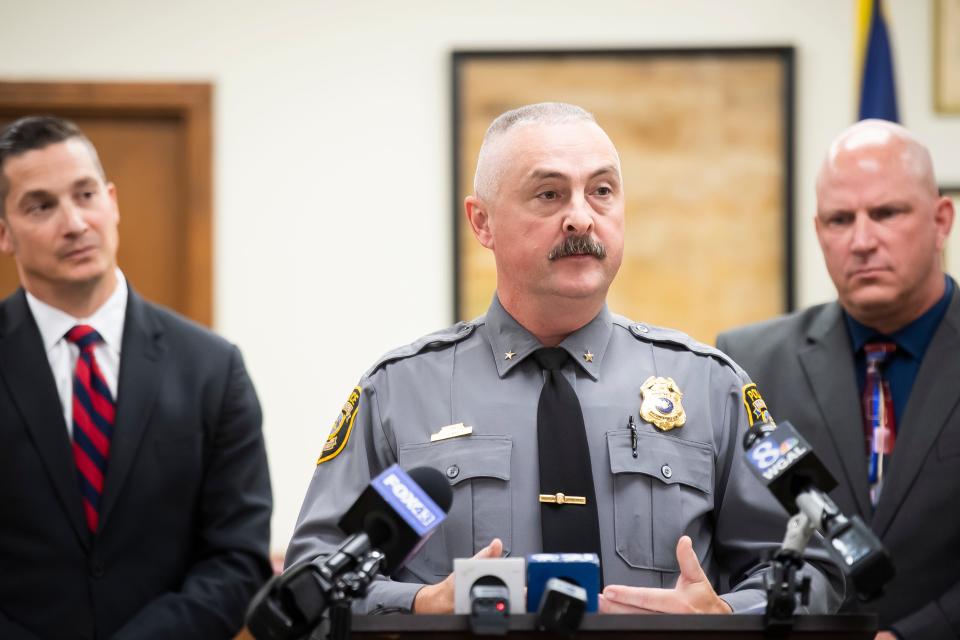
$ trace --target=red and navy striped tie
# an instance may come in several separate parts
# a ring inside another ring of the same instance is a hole
[[[865,386],[862,399],[865,433],[867,440],[868,462],[868,477],[872,505],[876,507],[879,500],[886,471],[895,446],[896,433],[895,414],[889,383],[883,374],[883,367],[889,356],[896,351],[896,344],[889,342],[870,342],[864,346],[866,365]]]
[[[103,338],[89,325],[77,325],[66,334],[66,338],[77,345],[80,349],[73,380],[72,420],[73,426],[73,452],[78,471],[86,521],[91,532],[96,533],[98,527],[100,500],[103,490],[115,417],[115,401],[97,364],[94,354],[94,348]]]

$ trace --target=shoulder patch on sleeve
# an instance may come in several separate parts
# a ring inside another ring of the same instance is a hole
[[[758,389],[756,384],[752,382],[743,386],[742,393],[742,397],[748,418],[750,428],[757,424],[768,424],[772,422],[767,406]]]
[[[632,335],[639,340],[647,342],[678,346],[703,356],[712,357],[729,366],[742,377],[747,378],[746,374],[740,366],[725,353],[714,347],[700,342],[688,335],[678,330],[640,323],[630,323],[629,328]]]
[[[434,349],[454,344],[470,336],[479,324],[474,321],[469,322],[460,322],[446,329],[429,334],[420,338],[412,343],[389,352],[380,358],[367,372],[365,377],[369,376],[388,363],[414,356],[427,349]]]
[[[359,409],[361,393],[361,387],[357,386],[353,390],[344,404],[322,449],[317,461],[317,465],[332,459],[339,455],[345,446],[349,438]]]

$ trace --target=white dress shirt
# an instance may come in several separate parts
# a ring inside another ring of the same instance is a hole
[[[87,318],[76,318],[41,301],[28,292],[26,296],[28,304],[39,329],[60,399],[68,435],[72,438],[72,424],[73,376],[79,353],[79,347],[65,338],[66,333],[76,325],[85,324],[93,327],[104,340],[94,347],[94,357],[111,393],[116,401],[122,339],[128,291],[126,280],[117,268],[117,286],[106,302]]]

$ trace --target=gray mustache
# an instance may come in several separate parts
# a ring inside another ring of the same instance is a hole
[[[569,236],[559,245],[553,248],[548,255],[548,260],[553,260],[569,256],[578,255],[590,255],[603,260],[606,256],[606,250],[602,243],[588,235],[581,236]]]

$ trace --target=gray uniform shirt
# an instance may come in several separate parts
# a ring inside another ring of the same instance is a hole
[[[597,501],[605,583],[672,588],[679,574],[675,550],[680,535],[688,534],[707,576],[735,611],[761,611],[766,601],[758,555],[780,545],[788,516],[742,461],[742,436],[748,422],[741,389],[750,382],[745,373],[722,353],[679,332],[631,322],[604,309],[595,319],[560,343],[571,356],[562,372],[576,391],[583,410]],[[439,582],[451,573],[454,558],[471,556],[498,536],[513,557],[541,551],[537,430],[537,407],[545,375],[531,354],[542,345],[504,310],[496,296],[485,316],[427,336],[382,358],[365,376],[332,433],[310,484],[286,558],[287,567],[331,552],[345,537],[335,524],[374,476],[396,461],[405,469],[428,465],[442,471],[451,482],[454,498],[446,521],[394,580],[378,580],[355,610],[408,609],[422,584]],[[681,391],[686,425],[663,432],[640,417],[640,386],[651,376],[672,377]],[[814,569],[810,612],[834,610],[839,598],[823,574]],[[454,422],[472,427],[472,434],[431,442],[431,435]],[[638,456],[634,458],[628,417],[636,419]]]

